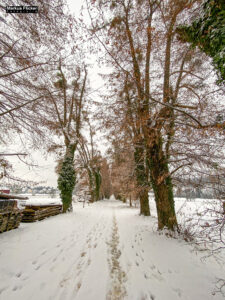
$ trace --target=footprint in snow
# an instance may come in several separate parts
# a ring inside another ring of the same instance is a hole
[[[152,294],[150,294],[150,298],[151,300],[155,300],[156,299],[154,295]]]
[[[79,290],[82,284],[80,283],[82,282],[78,282],[76,288],[77,286],[77,292]]]
[[[29,277],[25,275],[23,278],[20,278],[24,281],[25,281],[29,279]]]
[[[156,267],[153,263],[150,267],[153,271]]]
[[[84,257],[86,254],[86,252],[82,252],[81,255],[81,257]]]
[[[22,274],[21,270],[20,272],[16,273],[16,277],[19,278],[20,278]]]
[[[39,270],[41,266],[42,265],[39,265],[35,267],[35,270]]]
[[[22,286],[18,285],[17,285],[13,287],[12,291],[14,291],[18,290],[22,288]]]

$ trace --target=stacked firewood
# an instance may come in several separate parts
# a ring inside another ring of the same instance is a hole
[[[0,199],[0,233],[19,227],[22,216],[22,211],[17,208],[17,204],[16,201],[12,200]]]
[[[56,215],[62,212],[62,205],[47,205],[41,206],[27,205],[24,210],[23,213],[22,218],[22,222],[33,222],[44,219],[51,216]]]

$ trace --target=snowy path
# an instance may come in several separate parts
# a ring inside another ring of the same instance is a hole
[[[221,278],[224,270],[211,259],[206,262],[202,262],[199,255],[191,252],[191,248],[182,241],[166,238],[151,230],[155,222],[155,218],[142,217],[138,216],[138,210],[129,208],[120,202],[106,200],[83,208],[81,204],[76,204],[72,214],[60,215],[32,224],[21,224],[21,228],[0,235],[0,300],[51,300],[75,300],[118,300],[123,299],[134,300],[172,300],[181,299],[200,300],[223,299],[221,294],[212,295],[215,280],[216,276]]]

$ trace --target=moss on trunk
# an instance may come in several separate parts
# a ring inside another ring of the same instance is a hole
[[[74,157],[75,147],[70,145],[67,148],[66,153],[64,157],[61,169],[59,173],[58,182],[58,187],[60,191],[60,195],[62,200],[63,206],[63,213],[67,212],[67,211],[71,210],[72,206],[72,195],[75,185],[76,175],[75,177],[74,162]]]
[[[175,212],[174,201],[172,185],[171,180],[168,176],[165,180],[165,182],[158,185],[154,183],[154,189],[153,187],[155,197],[157,210],[158,218],[158,229],[162,229],[166,227],[171,230],[173,230],[178,227],[177,226],[177,221]]]
[[[96,170],[88,168],[89,184],[90,191],[91,195],[91,202],[94,202],[100,200],[100,195],[101,179],[101,175],[99,171],[100,170]]]
[[[148,196],[149,186],[147,172],[145,164],[145,158],[144,151],[142,145],[139,145],[141,146],[135,148],[134,159],[135,157],[135,165],[136,165],[135,169],[137,182],[138,188],[138,192],[140,200],[140,214],[146,216],[150,216],[150,210]]]
[[[89,188],[91,197],[90,202],[94,202],[95,201],[95,197],[94,184],[93,176],[92,172],[89,168],[87,169],[89,181]]]
[[[101,175],[99,170],[95,171],[94,170],[95,184],[95,201],[101,200],[100,199],[100,195],[101,179]]]
[[[151,181],[154,193],[155,198],[158,217],[158,229],[162,229],[166,227],[171,230],[177,229],[177,222],[174,204],[173,187],[171,178],[169,174],[169,170],[167,161],[162,149],[162,144],[159,138],[149,149],[148,153],[148,157]]]

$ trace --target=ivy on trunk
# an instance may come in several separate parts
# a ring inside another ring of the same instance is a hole
[[[60,195],[62,200],[63,206],[63,213],[64,213],[71,209],[72,205],[72,195],[75,185],[76,175],[75,177],[74,162],[74,155],[75,149],[73,146],[69,146],[67,149],[66,153],[63,160],[61,169],[59,173],[58,182],[58,187],[60,191]]]

